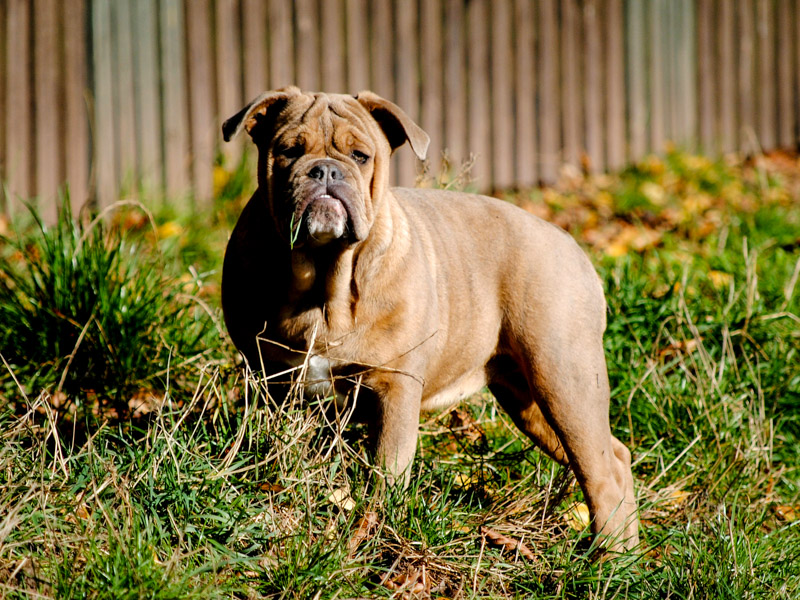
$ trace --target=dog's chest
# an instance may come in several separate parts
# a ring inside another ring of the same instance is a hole
[[[296,369],[297,382],[303,386],[303,392],[306,397],[318,396],[323,398],[334,397],[337,403],[342,403],[346,396],[342,389],[343,385],[334,385],[336,378],[333,367],[334,362],[320,355],[314,354],[299,354],[290,361],[290,366]]]

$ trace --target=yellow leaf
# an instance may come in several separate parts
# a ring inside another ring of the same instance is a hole
[[[334,490],[328,498],[328,501],[335,505],[342,510],[349,511],[355,507],[356,503],[351,497],[348,490],[345,488],[341,488]]]
[[[652,203],[656,205],[662,205],[666,199],[666,193],[663,187],[657,183],[648,181],[642,184],[641,189],[642,194]]]
[[[586,529],[589,524],[591,519],[588,507],[586,504],[581,502],[572,506],[565,516],[567,522],[572,529],[579,531]]]
[[[672,489],[665,499],[664,502],[665,507],[672,510],[680,508],[687,500],[692,495],[688,492],[677,489]]]
[[[231,173],[222,167],[220,166],[215,166],[213,170],[213,195],[218,197],[231,178]]]
[[[178,236],[183,233],[183,229],[181,225],[175,221],[170,221],[165,223],[158,227],[158,234],[159,238],[164,239]]]
[[[775,511],[778,517],[785,521],[796,521],[800,516],[800,506],[781,505],[775,507]]]
[[[75,510],[75,515],[79,518],[83,520],[87,520],[90,516],[85,504],[81,503]]]
[[[711,270],[713,271],[709,271],[708,276],[711,281],[715,289],[720,289],[728,287],[733,278],[731,274],[720,271]]]

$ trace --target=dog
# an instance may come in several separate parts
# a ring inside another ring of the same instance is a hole
[[[224,319],[233,342],[252,367],[274,373],[303,365],[305,394],[345,399],[357,380],[359,407],[366,413],[376,461],[392,481],[408,484],[417,443],[420,411],[445,408],[487,386],[518,427],[552,458],[573,468],[590,510],[593,532],[609,550],[622,551],[638,545],[638,520],[629,450],[611,434],[609,419],[610,394],[603,346],[606,306],[601,282],[587,256],[566,232],[504,201],[472,194],[430,189],[389,188],[389,165],[392,152],[405,143],[424,161],[430,137],[397,105],[369,91],[351,95],[307,93],[291,87],[262,94],[222,125],[226,142],[245,129],[258,149],[258,186],[231,233],[224,260],[221,292]]]

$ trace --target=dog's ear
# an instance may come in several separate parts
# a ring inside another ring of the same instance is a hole
[[[408,141],[412,149],[420,160],[424,161],[430,141],[429,136],[398,106],[370,91],[362,91],[355,96],[356,100],[364,106],[378,123],[384,132],[393,151]]]
[[[267,117],[273,107],[277,108],[283,105],[290,97],[300,94],[300,90],[293,86],[277,90],[264,92],[252,101],[240,111],[225,121],[222,126],[223,139],[227,142],[236,137],[243,128],[252,136],[257,125],[259,125],[262,119]]]

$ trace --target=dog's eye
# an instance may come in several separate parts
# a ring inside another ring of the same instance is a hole
[[[285,146],[278,149],[277,154],[282,157],[289,159],[293,159],[298,158],[304,154],[305,150],[304,146],[300,144],[289,146]]]
[[[366,163],[369,159],[368,155],[362,152],[354,149],[351,153],[351,158],[357,162],[357,163],[362,165]]]

